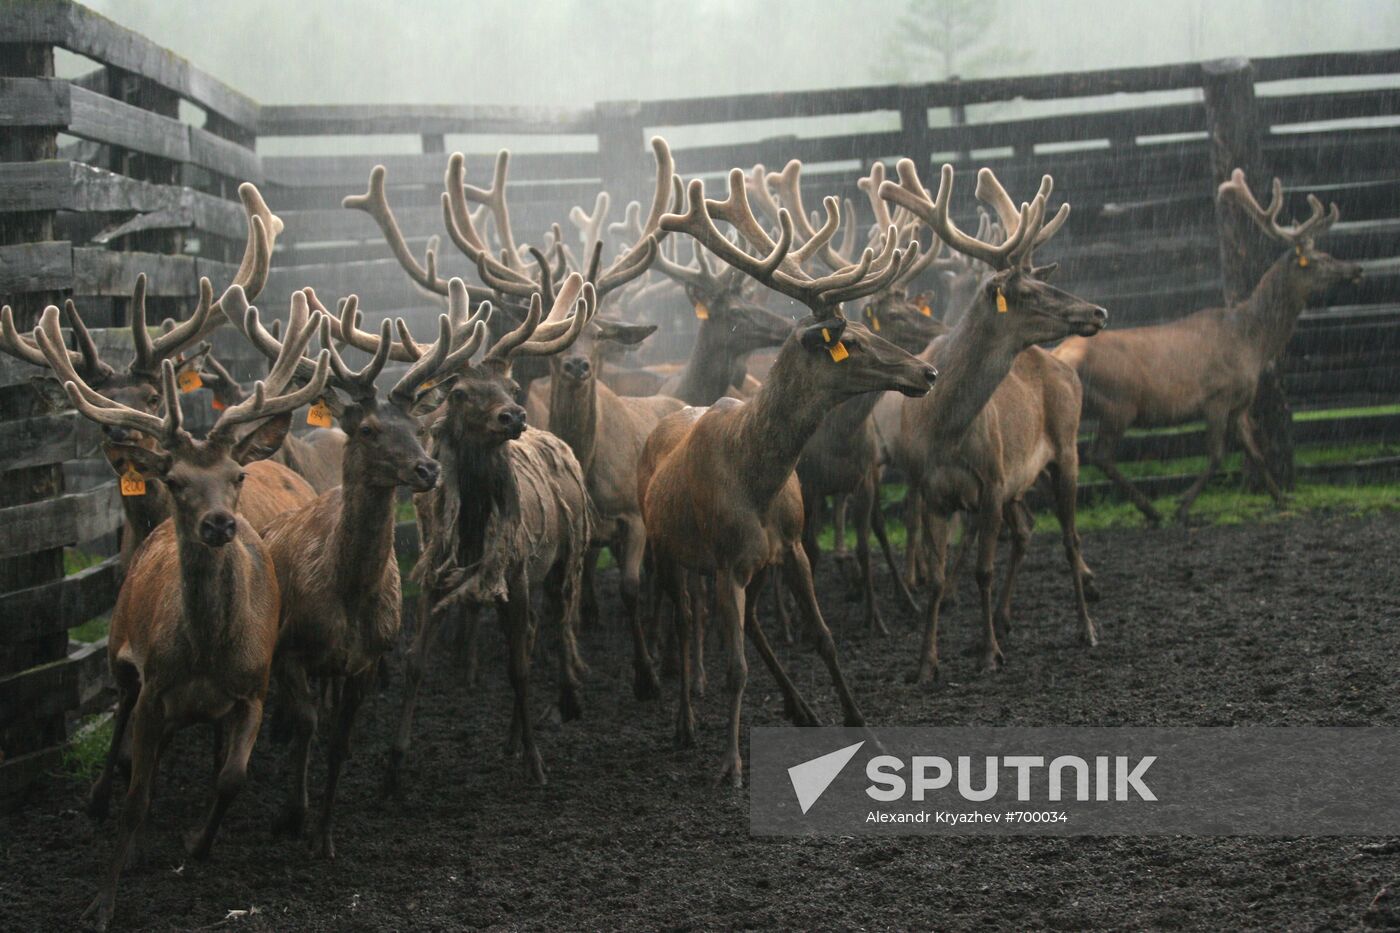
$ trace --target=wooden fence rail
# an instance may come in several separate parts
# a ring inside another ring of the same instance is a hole
[[[384,163],[398,216],[415,250],[443,231],[438,200],[450,137],[463,137],[471,178],[484,179],[501,135],[547,137],[547,151],[520,151],[512,161],[512,205],[518,233],[530,241],[605,188],[618,208],[649,185],[647,138],[654,132],[673,133],[679,172],[714,179],[730,167],[803,158],[812,195],[850,196],[872,161],[911,156],[931,171],[939,160],[993,165],[1013,193],[1031,190],[1046,171],[1075,209],[1074,220],[1052,245],[1066,282],[1109,307],[1116,326],[1167,319],[1221,299],[1222,285],[1211,154],[1212,118],[1202,95],[1207,70],[1197,63],[1022,77],[655,101],[614,101],[580,109],[482,105],[262,106],[162,47],[73,2],[0,5],[0,296],[28,329],[46,304],[74,298],[113,360],[127,347],[128,296],[137,274],[148,273],[152,315],[182,317],[195,305],[200,277],[229,282],[241,254],[246,225],[235,194],[240,181],[256,181],[286,225],[263,303],[276,316],[291,290],[312,284],[327,297],[357,293],[371,320],[400,313],[424,324],[437,310],[409,285],[368,216],[339,207],[343,195],[363,191],[371,166]],[[103,642],[70,649],[68,630],[109,611],[120,583],[114,556],[65,576],[65,549],[100,549],[122,522],[114,485],[94,458],[98,432],[72,412],[50,410],[31,387],[34,368],[0,356],[0,797],[12,795],[56,762],[73,716],[104,703]],[[1327,241],[1332,251],[1367,267],[1367,282],[1304,315],[1280,368],[1280,383],[1297,408],[1394,397],[1400,386],[1400,111],[1400,50],[1273,57],[1252,62],[1261,164],[1284,178],[1294,210],[1308,190],[1339,203],[1344,217]],[[418,154],[376,155],[353,143],[333,158],[259,154],[260,138],[417,136]],[[1394,440],[1400,418],[1384,415],[1300,426],[1300,439]],[[263,364],[231,335],[219,334],[215,347],[241,378]],[[1191,453],[1198,435],[1132,441],[1138,457]],[[71,81],[54,76],[54,49],[76,52],[99,67]],[[801,131],[804,119],[838,116],[880,125],[877,131]],[[1376,78],[1344,91],[1296,90],[1296,78]],[[793,120],[778,134],[754,139],[757,123]],[[686,320],[663,352],[675,353],[689,337]],[[461,257],[444,256],[447,271],[469,272]],[[187,123],[181,101],[203,115]]]

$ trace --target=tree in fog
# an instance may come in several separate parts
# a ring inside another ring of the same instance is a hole
[[[997,29],[998,0],[906,0],[905,9],[892,25],[885,53],[875,65],[878,78],[893,82],[917,82],[942,80],[954,76],[974,76],[981,73],[998,58],[1017,53],[1005,45],[1006,31]]]

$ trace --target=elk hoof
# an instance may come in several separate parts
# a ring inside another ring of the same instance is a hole
[[[696,728],[693,714],[679,716],[673,742],[673,747],[678,750],[690,749],[696,746],[695,728]]]
[[[525,768],[527,778],[537,786],[545,786],[548,782],[540,754],[537,749],[532,749],[530,753],[525,756]]]
[[[329,830],[325,830],[320,835],[315,847],[315,853],[316,857],[326,860],[335,860],[337,855],[335,845],[332,834]]]
[[[192,830],[185,835],[183,841],[186,854],[196,860],[205,860],[209,858],[213,840],[205,838],[205,834],[200,830]]]
[[[737,751],[727,755],[715,780],[715,786],[720,786],[728,782],[733,790],[737,791],[743,789],[743,771],[742,762]]]
[[[578,687],[574,685],[570,685],[561,690],[558,705],[559,716],[562,722],[570,722],[583,718],[583,708]]]
[[[943,684],[943,675],[939,665],[935,663],[922,665],[917,671],[907,674],[905,678],[906,683],[927,689],[935,688]]]
[[[984,673],[990,673],[1000,671],[1004,666],[1005,662],[1005,658],[1003,653],[998,646],[985,651],[978,668]]]
[[[96,896],[81,916],[81,922],[85,929],[95,931],[106,931],[112,918],[114,905],[112,896],[103,893]]]
[[[1095,628],[1091,625],[1080,633],[1080,641],[1085,647],[1092,648],[1096,648],[1099,643]]]
[[[793,725],[801,727],[817,727],[822,725],[821,721],[807,703],[799,697],[795,699],[791,698],[785,698],[785,716]]]
[[[878,611],[873,611],[867,618],[867,630],[870,635],[881,637],[888,637],[891,633]]]

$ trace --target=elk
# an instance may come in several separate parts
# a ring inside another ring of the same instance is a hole
[[[71,328],[77,349],[67,351],[71,366],[91,385],[122,404],[157,416],[161,410],[160,372],[164,360],[175,361],[181,386],[187,373],[197,372],[198,355],[182,359],[182,352],[195,345],[224,322],[223,297],[215,301],[209,279],[200,279],[200,299],[190,318],[177,324],[167,320],[163,333],[153,336],[147,328],[146,275],[138,274],[129,303],[134,354],[131,361],[121,370],[104,361],[73,300],[65,301],[62,315]],[[314,494],[310,486],[279,463],[257,460],[248,465],[248,478],[240,498],[242,511],[256,530],[283,510],[309,500]],[[270,212],[254,185],[244,183],[239,190],[248,220],[248,238],[243,259],[232,283],[255,297],[266,284],[275,235],[282,229],[282,221]],[[125,519],[120,551],[122,567],[129,566],[131,557],[149,533],[172,513],[170,497],[160,481],[145,484],[143,492],[120,497]],[[10,307],[0,308],[0,350],[34,365],[49,367],[39,347],[17,330]],[[122,426],[103,425],[104,451],[115,444],[149,443]],[[119,473],[120,459],[108,459]]]
[[[490,305],[477,307],[479,322],[427,377],[437,381],[432,392],[446,397],[430,417],[430,445],[443,467],[443,481],[433,493],[417,498],[420,533],[425,544],[415,575],[423,587],[419,624],[407,660],[403,707],[389,759],[384,791],[395,796],[401,791],[400,772],[407,753],[417,695],[437,627],[448,612],[493,604],[508,642],[508,674],[514,696],[508,751],[522,749],[527,777],[542,785],[545,775],[529,712],[529,673],[532,638],[532,591],[542,590],[544,615],[561,633],[559,710],[566,719],[579,715],[578,676],[581,668],[574,639],[585,555],[592,531],[593,519],[583,471],[568,444],[548,432],[528,428],[511,373],[513,359],[556,354],[577,339],[597,309],[593,288],[574,273],[565,279],[543,323],[540,293],[534,293],[524,322],[494,342],[479,363],[468,361],[482,341]],[[449,300],[458,310],[467,307],[466,285],[454,277],[449,284]],[[572,318],[564,316],[581,296]]]
[[[338,328],[319,311],[311,312],[305,291],[292,295],[288,334],[302,332],[311,314],[321,324],[321,342],[329,352],[330,374],[320,398],[346,433],[341,483],[300,508],[278,515],[263,532],[281,589],[282,601],[274,674],[294,730],[291,792],[273,827],[278,834],[300,835],[307,810],[307,770],[319,713],[308,681],[326,678],[336,683],[333,733],[328,744],[328,769],[316,846],[321,857],[334,859],[333,818],[338,777],[348,753],[353,722],[382,656],[393,647],[400,628],[401,594],[399,568],[393,551],[396,489],[403,486],[422,494],[437,485],[440,464],[426,454],[418,438],[419,426],[411,412],[418,390],[450,355],[452,336],[449,315],[441,315],[439,339],[429,348],[410,348],[391,339],[391,323],[385,319],[378,337],[355,330],[356,298],[347,298]],[[289,348],[261,326],[256,309],[246,311],[240,331],[264,356],[281,361]],[[393,351],[401,358],[421,354],[381,400],[374,383]],[[358,372],[345,365],[331,334],[371,350],[371,358]],[[300,366],[304,373],[313,365],[303,357]]]
[[[132,772],[120,821],[116,852],[83,919],[104,930],[113,914],[117,883],[134,835],[144,821],[161,752],[173,731],[196,720],[229,724],[231,737],[216,780],[215,799],[202,829],[187,842],[194,857],[207,857],[223,816],[244,783],[249,757],[258,734],[278,628],[279,586],[267,548],[237,507],[248,463],[272,454],[288,428],[284,416],[319,395],[330,370],[328,356],[322,353],[303,388],[285,393],[312,327],[288,334],[288,349],[250,399],[224,411],[203,442],[183,430],[174,365],[168,358],[161,362],[162,416],[125,405],[94,390],[75,369],[62,342],[56,307],[49,306],[32,336],[78,411],[95,422],[143,435],[150,444],[112,443],[110,448],[145,480],[161,479],[173,501],[172,518],[158,526],[134,555],[111,618],[107,658],[119,697],[113,735],[103,771],[91,792],[89,810],[100,817],[108,809],[114,765],[129,720],[132,728]],[[242,297],[236,285],[224,297]]]
[[[841,671],[834,644],[816,600],[810,566],[802,544],[802,498],[794,471],[802,448],[834,405],[859,393],[891,389],[914,395],[927,394],[936,376],[935,369],[841,315],[840,304],[876,292],[898,276],[916,256],[897,249],[893,235],[886,238],[879,254],[868,248],[857,262],[816,279],[803,270],[805,260],[828,244],[841,222],[836,199],[825,200],[826,221],[802,246],[794,248],[793,217],[781,210],[776,242],[756,219],[746,196],[742,169],[730,172],[728,197],[722,202],[706,200],[702,180],[690,182],[685,213],[663,215],[662,229],[688,233],[723,261],[806,306],[811,313],[783,345],[762,389],[750,403],[723,400],[708,409],[688,408],[666,417],[649,439],[639,474],[639,498],[660,581],[678,610],[676,632],[682,654],[676,741],[687,746],[694,743],[694,718],[691,706],[688,605],[682,574],[714,574],[719,621],[727,647],[728,737],[719,777],[741,787],[743,770],[739,746],[742,699],[747,677],[744,643],[745,629],[782,688],[791,716],[801,722],[816,722],[769,648],[753,612],[755,597],[769,568],[779,565],[836,686],[847,725],[863,725],[863,717]],[[732,225],[759,259],[730,241],[715,225],[714,216]]]
[[[302,477],[317,494],[325,492],[341,483],[342,468],[346,436],[339,428],[315,428],[303,435],[288,433],[274,459]],[[199,370],[201,384],[212,393],[216,408],[221,410],[239,403],[248,397],[248,391],[210,351],[206,342],[194,355],[199,358]],[[312,307],[325,312],[324,307],[314,300],[314,292],[304,288]],[[280,337],[278,330],[279,322],[273,321],[270,330],[274,337]]]
[[[1004,660],[995,629],[992,588],[996,546],[1003,516],[1012,530],[1012,548],[996,614],[1008,626],[1013,583],[1032,531],[1018,503],[1043,470],[1049,469],[1084,640],[1094,645],[1097,636],[1084,597],[1087,574],[1074,521],[1078,466],[1076,440],[1081,390],[1073,371],[1034,345],[1076,334],[1089,337],[1106,326],[1107,311],[1044,282],[1053,267],[1034,267],[1031,256],[1068,220],[1068,203],[1047,219],[1047,203],[1054,181],[1045,175],[1034,200],[1018,209],[989,168],[979,171],[976,195],[995,209],[1007,233],[1005,241],[996,246],[961,231],[949,217],[954,169],[944,164],[936,198],[924,188],[911,159],[897,164],[898,182],[886,181],[879,187],[880,196],[920,217],[954,250],[984,263],[992,271],[980,282],[974,302],[949,333],[936,339],[920,356],[943,371],[942,387],[923,399],[905,401],[896,458],[926,516],[909,527],[909,551],[918,552],[921,528],[932,537],[931,598],[915,682],[928,683],[938,678],[937,624],[943,593],[949,518],[957,511],[969,511],[978,539],[976,574],[983,618],[982,667],[997,668]]]
[[[1207,467],[1181,497],[1175,515],[1184,524],[1193,503],[1221,463],[1228,428],[1233,425],[1248,458],[1255,463],[1271,496],[1281,506],[1286,498],[1262,457],[1249,414],[1261,372],[1281,355],[1307,302],[1342,281],[1358,282],[1363,272],[1358,264],[1340,261],[1317,248],[1315,241],[1340,219],[1335,203],[1326,211],[1318,198],[1309,193],[1310,218],[1285,228],[1278,219],[1284,205],[1282,183],[1274,178],[1269,208],[1262,208],[1248,187],[1243,171],[1236,169],[1217,191],[1220,198],[1233,200],[1269,238],[1287,247],[1244,301],[1229,307],[1204,309],[1165,324],[1115,331],[1096,341],[1068,340],[1055,350],[1056,356],[1077,370],[1085,389],[1085,413],[1097,420],[1097,433],[1088,457],[1122,490],[1153,525],[1162,519],[1152,502],[1124,476],[1115,464],[1115,451],[1125,431],[1131,427],[1172,425],[1203,418],[1206,423]]]

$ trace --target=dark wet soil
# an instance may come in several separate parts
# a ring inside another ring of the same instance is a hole
[[[230,812],[211,863],[187,862],[179,835],[199,819],[210,767],[205,731],[182,732],[163,765],[144,864],[122,878],[114,930],[452,930],[470,927],[587,929],[846,928],[1001,929],[1356,929],[1400,925],[1393,885],[1400,881],[1400,854],[1368,854],[1356,838],[949,838],[772,840],[749,837],[746,796],[710,785],[723,740],[719,688],[700,705],[700,748],[672,751],[673,698],[641,706],[631,696],[629,655],[621,633],[608,622],[584,638],[589,663],[586,718],[542,733],[550,783],[534,788],[500,752],[509,708],[495,629],[486,632],[481,689],[467,691],[452,657],[441,657],[424,688],[404,802],[381,803],[375,796],[402,680],[365,706],[341,796],[337,862],[313,861],[299,843],[270,840],[268,826],[284,785],[283,751],[265,736],[255,753],[251,784]],[[1261,526],[1108,532],[1086,536],[1086,556],[1098,573],[1102,646],[1090,654],[1075,643],[1070,591],[1057,538],[1038,535],[1023,574],[1005,672],[981,677],[966,650],[976,638],[970,585],[944,620],[945,687],[928,693],[903,683],[917,645],[883,572],[879,583],[894,637],[871,639],[829,563],[819,573],[820,595],[866,714],[873,724],[1351,725],[1399,723],[1399,514],[1362,519],[1308,519]],[[112,821],[97,827],[79,811],[84,787],[59,778],[16,814],[0,818],[0,930],[71,929],[113,847]],[[801,647],[782,650],[801,689],[828,722],[839,718],[834,696],[816,655]],[[781,724],[781,700],[752,658],[746,722]],[[604,620],[616,609],[614,578],[605,574]],[[723,679],[717,642],[711,642],[712,685]],[[549,674],[537,666],[541,709],[549,693]]]

